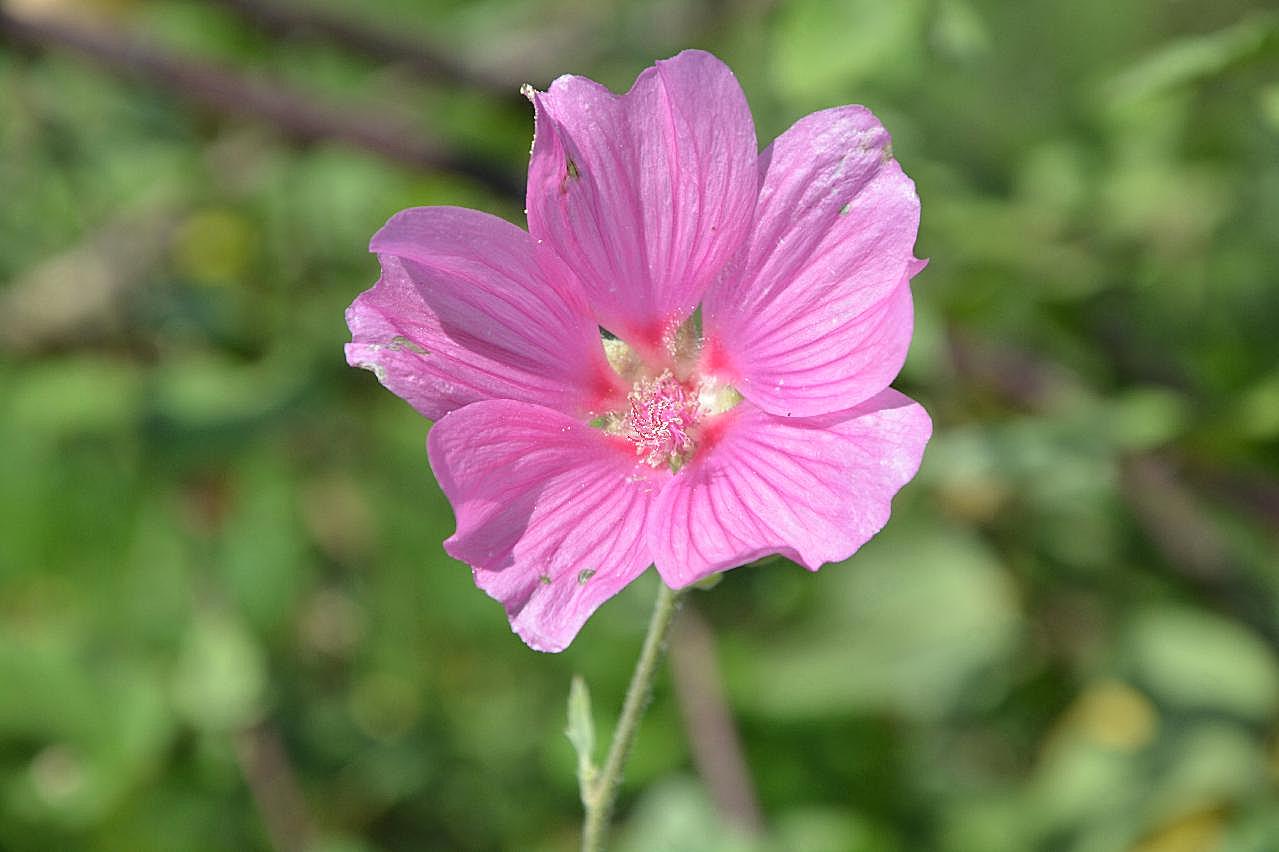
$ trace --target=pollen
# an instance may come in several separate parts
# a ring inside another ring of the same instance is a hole
[[[658,377],[637,382],[628,396],[630,408],[623,423],[624,433],[635,446],[636,454],[652,467],[668,466],[677,470],[691,455],[694,448],[696,427],[702,413],[698,395],[673,376],[670,371],[664,371]]]

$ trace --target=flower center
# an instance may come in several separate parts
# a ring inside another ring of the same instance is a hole
[[[641,354],[619,339],[606,335],[603,345],[608,362],[623,382],[632,385],[625,404],[594,418],[591,424],[613,435],[626,438],[634,447],[637,457],[652,467],[677,471],[690,460],[701,445],[707,445],[716,433],[715,420],[743,400],[740,393],[715,375],[702,373],[701,340],[692,319],[673,328],[663,337],[664,354]]]
[[[702,413],[701,406],[697,396],[667,370],[656,378],[637,381],[628,396],[630,409],[622,423],[623,432],[635,446],[636,452],[649,466],[658,467],[668,465],[675,471],[690,457],[695,445],[695,429]]]

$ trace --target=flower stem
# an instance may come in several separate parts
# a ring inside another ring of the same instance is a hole
[[[623,769],[643,715],[652,693],[655,677],[666,648],[666,640],[678,606],[680,594],[659,581],[659,590],[643,646],[629,685],[622,709],[604,765],[581,792],[585,811],[581,852],[603,852]]]

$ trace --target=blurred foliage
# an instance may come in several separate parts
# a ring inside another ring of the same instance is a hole
[[[1279,848],[1279,366],[1279,16],[1248,2],[909,0],[412,1],[323,3],[334,14],[448,53],[471,75],[506,85],[510,98],[357,53],[332,39],[261,29],[218,3],[195,0],[27,0],[5,8],[109,29],[180,55],[280,80],[318,101],[382,117],[484,164],[474,175],[410,169],[340,144],[293,145],[264,123],[218,115],[171,88],[116,77],[74,53],[0,40],[0,684],[0,850],[265,850],[290,817],[311,829],[285,837],[312,850],[572,850],[579,807],[563,704],[573,672],[590,681],[597,728],[607,734],[637,647],[656,579],[650,575],[603,608],[564,655],[537,656],[509,634],[501,612],[440,549],[453,519],[425,464],[425,422],[342,358],[344,306],[376,276],[365,241],[393,211],[415,204],[468,204],[521,221],[521,199],[491,187],[521,182],[532,121],[517,85],[575,71],[623,88],[644,65],[691,45],[715,50],[740,74],[764,141],[813,108],[860,101],[881,115],[924,202],[916,343],[899,385],[933,411],[938,429],[918,481],[900,495],[890,527],[848,563],[811,575],[779,560],[735,572],[694,602],[710,623],[769,832],[755,839],[726,827],[696,774],[669,682],[660,686],[625,783],[618,849],[705,852],[1025,852],[1268,852]]]

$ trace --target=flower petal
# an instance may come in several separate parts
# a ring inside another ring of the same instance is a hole
[[[901,285],[922,267],[912,254],[919,221],[919,202],[913,184],[891,156],[889,135],[865,107],[847,106],[815,113],[797,122],[761,154],[762,183],[752,237],[725,277],[707,292],[703,312],[708,369],[733,382],[747,398],[776,415],[812,416],[846,409],[884,389],[900,369],[911,335],[909,296]]]
[[[629,92],[619,97],[590,79],[570,75],[557,78],[545,94],[526,89],[536,108],[536,130],[529,171],[527,207],[531,235],[549,245],[579,276],[599,323],[644,351],[655,352],[670,327],[691,315],[708,286],[745,239],[758,188],[757,145],[751,113],[739,84],[727,66],[707,52],[686,51],[642,72]]]
[[[456,533],[444,543],[450,555],[473,566],[476,584],[504,605],[514,631],[535,650],[558,651],[567,646],[592,612],[641,574],[652,561],[644,533],[650,506],[669,474],[638,464],[631,444],[547,408],[518,402],[498,400],[475,403],[449,414],[434,425],[427,440],[431,466],[454,509],[458,524]]]
[[[508,222],[478,211],[447,207],[406,209],[392,218],[372,239],[370,249],[378,254],[383,272],[375,286],[358,296],[345,315],[354,340],[345,347],[349,364],[373,370],[382,383],[432,420],[479,399],[506,398],[531,402],[574,414],[595,410],[618,389],[616,375],[606,363],[598,330],[570,276],[554,280],[538,265],[529,235]]]
[[[883,527],[888,520],[892,496],[915,475],[932,428],[924,408],[890,388],[851,410],[812,418],[789,418],[773,416],[746,401],[728,413],[714,444],[700,452],[664,489],[653,507],[650,540],[659,573],[671,588],[680,588],[715,573],[776,552],[816,570],[824,563],[846,559]]]

